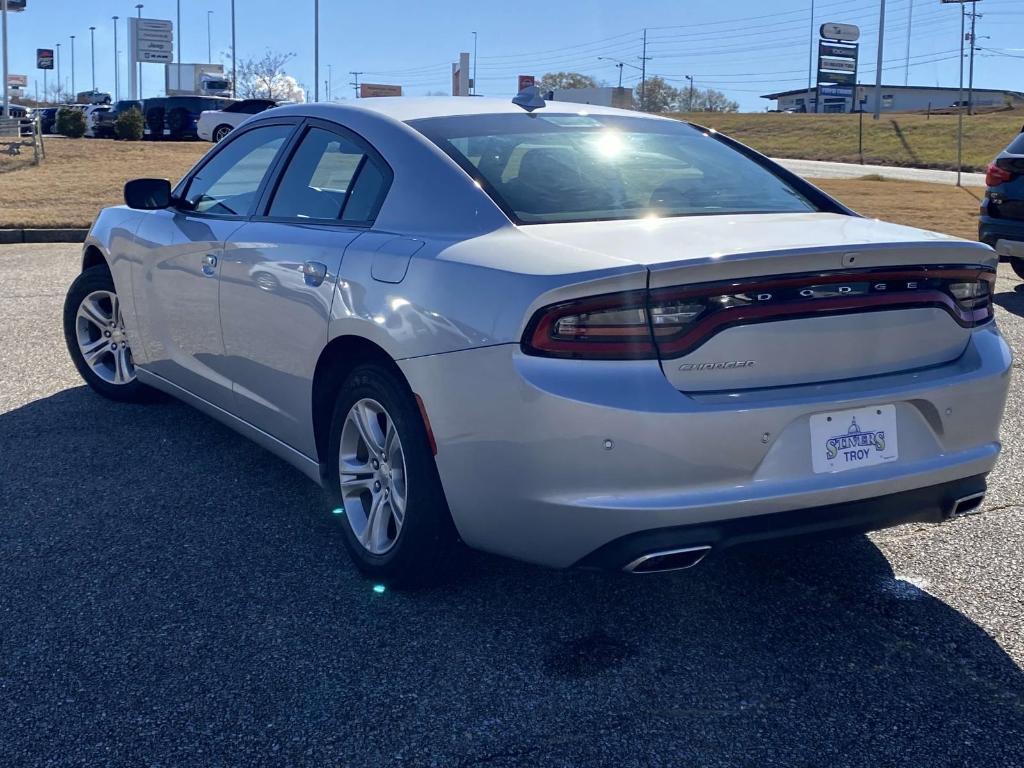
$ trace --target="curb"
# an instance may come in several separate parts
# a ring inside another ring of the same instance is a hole
[[[65,228],[61,229],[0,229],[0,245],[35,243],[79,243],[84,242],[89,230],[76,228]]]

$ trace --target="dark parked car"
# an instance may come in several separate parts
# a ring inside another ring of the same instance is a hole
[[[59,107],[47,107],[39,110],[41,129],[44,134],[54,133],[56,129],[56,120]]]
[[[987,190],[981,208],[979,228],[979,239],[997,250],[1002,260],[1008,260],[1018,276],[1024,279],[1024,130],[1019,134],[988,168],[986,179]]]
[[[141,101],[129,100],[118,100],[109,111],[102,112],[97,115],[94,131],[97,137],[112,138],[116,137],[116,124],[118,115],[133,108],[138,109],[141,113],[143,109],[143,104]]]
[[[145,137],[152,139],[162,139],[166,137],[172,140],[198,139],[197,122],[202,112],[208,110],[219,110],[235,102],[231,99],[215,97],[187,96],[148,99],[144,101],[145,114]]]

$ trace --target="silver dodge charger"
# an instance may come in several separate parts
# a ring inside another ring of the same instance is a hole
[[[82,270],[68,292],[63,322],[70,355],[85,381],[100,394],[121,401],[152,400],[159,390],[185,401],[267,448],[326,488],[353,561],[364,573],[390,584],[417,585],[449,570],[464,545],[554,567],[582,566],[646,573],[691,567],[711,552],[781,537],[860,532],[912,521],[936,522],[978,510],[1000,448],[998,431],[1008,389],[1011,354],[992,317],[996,254],[985,245],[864,218],[763,156],[721,134],[685,122],[620,110],[545,101],[528,89],[511,102],[481,98],[377,98],[346,105],[308,104],[273,109],[246,120],[177,183],[144,178],[125,185],[125,205],[102,210],[86,240]]]

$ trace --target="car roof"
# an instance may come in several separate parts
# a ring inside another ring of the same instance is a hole
[[[329,119],[333,114],[340,117],[351,109],[376,113],[401,122],[427,118],[485,114],[522,114],[524,110],[509,99],[474,97],[376,97],[333,103],[314,103],[283,107],[292,112],[296,111]],[[632,111],[594,105],[565,102],[550,101],[536,114],[577,113],[626,115],[647,119],[667,119],[658,116]]]

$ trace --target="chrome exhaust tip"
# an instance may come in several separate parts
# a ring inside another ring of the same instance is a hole
[[[979,512],[985,496],[985,492],[978,492],[957,499],[953,501],[948,515],[951,518],[960,517],[972,514],[976,514]]]
[[[711,545],[699,546],[679,549],[659,551],[646,554],[636,559],[625,566],[623,570],[628,573],[640,574],[673,571],[687,569],[695,566],[703,560],[711,550]]]

